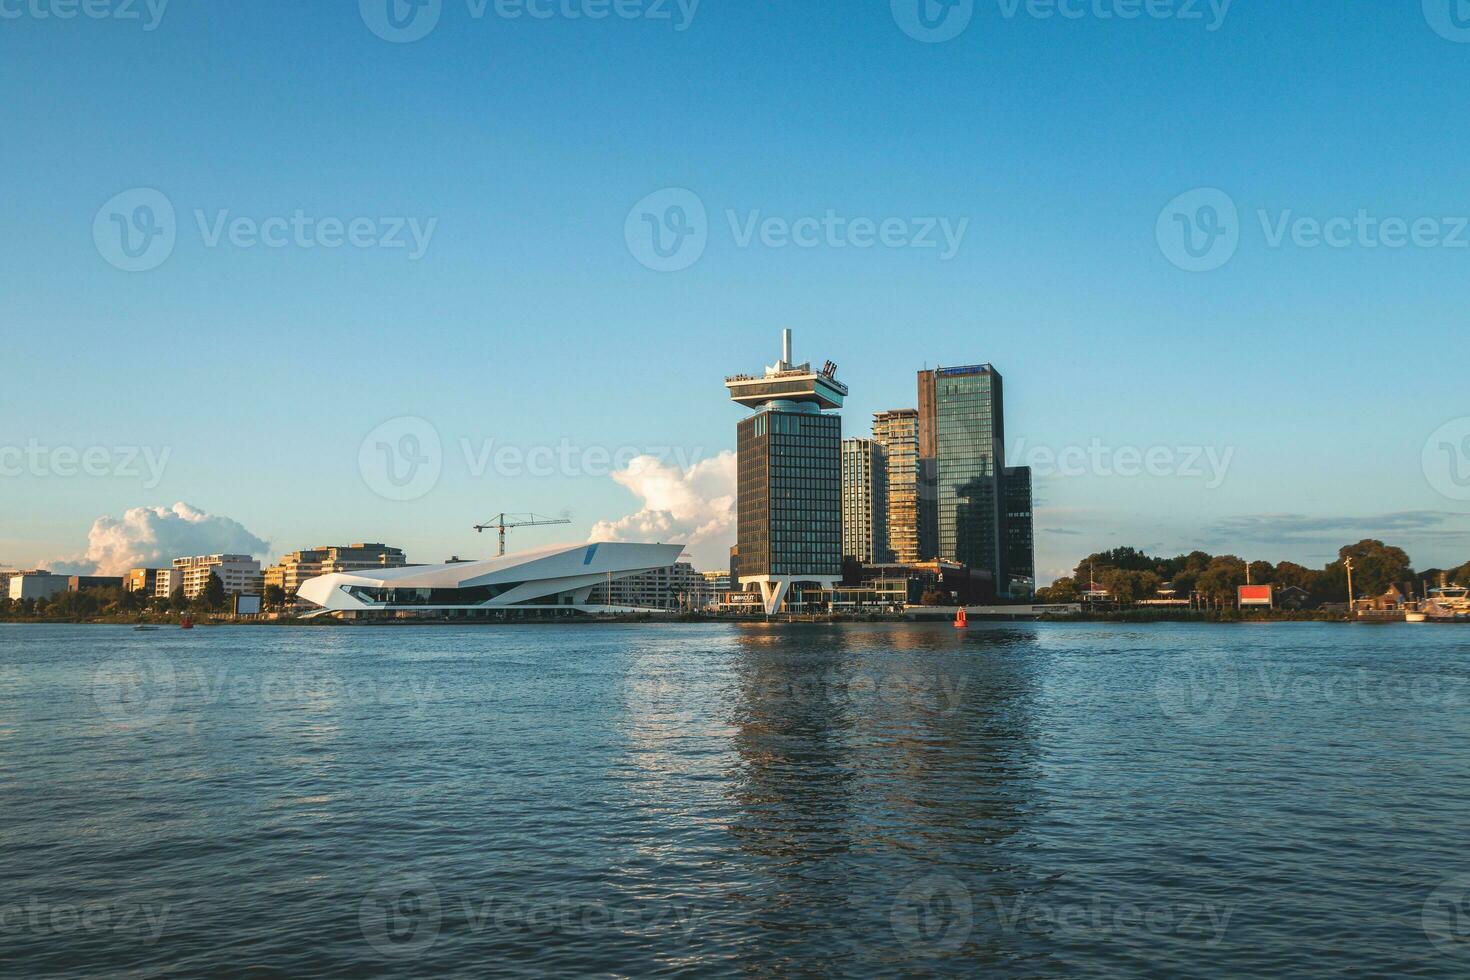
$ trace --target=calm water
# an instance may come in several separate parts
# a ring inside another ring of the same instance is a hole
[[[1467,975],[1470,945],[1470,630],[1438,627],[1043,625],[736,628],[728,625],[311,629],[241,628],[139,633],[120,627],[0,626],[0,970],[11,975],[359,975],[969,973],[1028,976],[1099,974]]]

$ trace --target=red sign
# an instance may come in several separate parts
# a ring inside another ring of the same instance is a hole
[[[1260,605],[1269,606],[1273,605],[1272,592],[1272,585],[1244,585],[1239,587],[1238,592],[1239,604],[1243,606],[1250,605]]]

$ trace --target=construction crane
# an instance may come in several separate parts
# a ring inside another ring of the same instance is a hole
[[[506,529],[520,527],[571,524],[570,519],[545,517],[534,514],[512,514],[500,513],[484,524],[476,525],[473,530],[480,532],[491,529],[498,529],[499,544],[497,557],[503,557],[506,552]]]

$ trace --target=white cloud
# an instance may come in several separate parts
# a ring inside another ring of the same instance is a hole
[[[107,515],[97,518],[90,531],[86,556],[49,563],[52,570],[83,574],[120,575],[134,567],[167,567],[175,557],[206,554],[231,553],[264,556],[269,544],[252,534],[239,523],[227,517],[209,514],[181,501],[171,507],[154,506],[129,509],[120,520]]]
[[[727,568],[729,547],[734,544],[736,489],[736,460],[733,452],[727,451],[698,463],[686,471],[648,455],[635,458],[626,469],[612,474],[614,480],[638,497],[642,505],[637,512],[613,521],[599,521],[591,530],[591,540],[684,543],[698,568]]]

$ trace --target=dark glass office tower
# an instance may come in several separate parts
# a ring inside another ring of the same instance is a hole
[[[757,413],[739,422],[737,430],[737,517],[738,581],[732,587],[759,586],[767,613],[780,611],[792,586],[805,583],[834,587],[842,577],[841,418],[828,410],[840,408],[848,389],[835,379],[836,366],[829,361],[820,371],[791,361],[790,332],[786,330],[782,359],[759,376],[737,375],[725,380],[732,399]]]
[[[1003,381],[1000,373],[989,364],[920,371],[921,453],[932,450],[935,487],[935,532],[938,557],[992,573],[998,593],[1008,593],[1003,536],[1002,473],[1004,469]]]
[[[1009,581],[1009,594],[1016,599],[1029,599],[1034,595],[1035,579],[1032,477],[1030,466],[1004,468],[1002,488],[1004,540],[1004,563]]]

